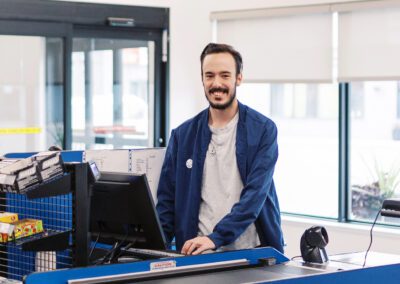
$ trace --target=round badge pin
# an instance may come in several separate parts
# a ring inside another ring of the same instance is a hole
[[[189,170],[190,168],[191,170],[193,163],[192,159],[188,159],[186,162],[186,166]]]

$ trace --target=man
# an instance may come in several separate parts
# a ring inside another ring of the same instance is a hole
[[[259,246],[272,246],[283,253],[283,239],[280,224],[280,211],[272,176],[278,155],[276,126],[272,121],[254,110],[238,102],[236,95],[236,87],[240,85],[242,80],[242,59],[240,54],[229,45],[209,43],[201,54],[201,72],[205,95],[211,106],[172,131],[161,174],[158,190],[158,201],[157,208],[162,226],[169,242],[175,236],[177,249],[183,253],[196,255],[208,250],[225,250],[251,248]]]

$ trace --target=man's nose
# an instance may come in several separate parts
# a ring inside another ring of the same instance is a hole
[[[213,81],[212,83],[212,87],[221,87],[223,85],[222,82],[221,78],[218,76],[216,76]]]

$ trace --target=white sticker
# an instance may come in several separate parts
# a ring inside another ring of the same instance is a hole
[[[186,166],[189,170],[190,168],[191,170],[193,163],[192,159],[188,159],[186,162]]]
[[[168,261],[154,262],[150,263],[150,271],[158,270],[162,270],[166,269],[175,268],[176,266],[176,261],[172,260],[170,260]]]

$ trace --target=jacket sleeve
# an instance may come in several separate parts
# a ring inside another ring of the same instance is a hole
[[[160,179],[157,192],[157,198],[158,202],[156,207],[162,227],[168,243],[170,243],[174,237],[175,217],[175,184],[176,174],[177,141],[175,132],[173,129],[171,136],[166,152],[164,161],[161,172]]]
[[[255,222],[270,192],[275,165],[278,157],[277,134],[276,124],[272,123],[265,127],[253,160],[249,168],[247,178],[244,182],[244,186],[239,200],[232,208],[231,212],[218,222],[213,231],[208,237],[212,240],[217,248],[224,245],[227,245],[235,241],[247,228],[251,224]]]

